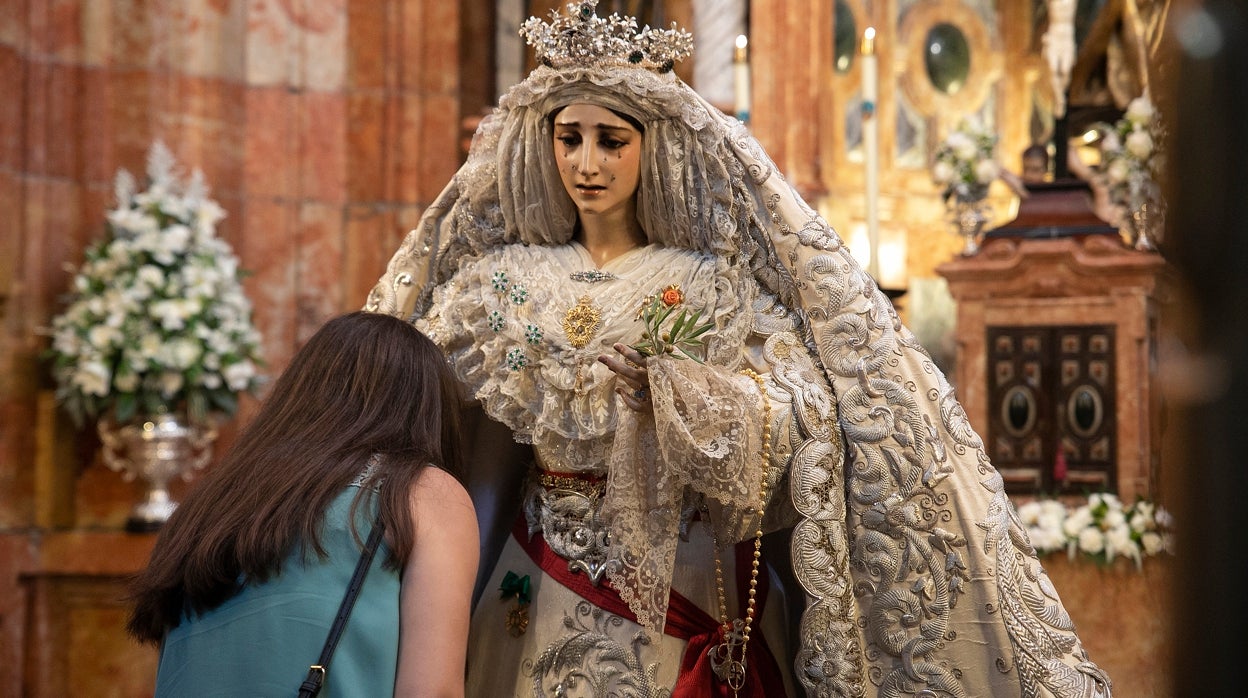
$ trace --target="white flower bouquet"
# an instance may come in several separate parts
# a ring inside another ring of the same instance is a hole
[[[1108,184],[1110,200],[1130,213],[1140,210],[1145,204],[1158,204],[1160,197],[1158,178],[1163,166],[1163,154],[1159,147],[1164,136],[1159,114],[1147,96],[1141,96],[1130,102],[1123,117],[1111,126],[1105,125],[1100,148],[1102,157],[1101,170]]]
[[[1124,506],[1117,496],[1109,493],[1095,493],[1089,496],[1087,503],[1073,509],[1056,500],[1039,500],[1027,502],[1018,508],[1018,514],[1033,546],[1039,554],[1065,549],[1073,560],[1080,552],[1107,564],[1117,557],[1133,559],[1138,569],[1142,564],[1142,557],[1170,551],[1172,546],[1172,518],[1166,510],[1143,499],[1130,506]]]
[[[931,173],[935,183],[942,188],[942,197],[947,203],[980,201],[986,197],[989,186],[1000,174],[1000,167],[993,154],[999,137],[976,122],[964,121],[959,127],[948,135],[937,148]]]
[[[150,150],[146,170],[151,183],[145,191],[136,192],[135,179],[122,169],[115,180],[117,207],[107,212],[107,236],[86,250],[84,263],[75,271],[68,307],[51,322],[51,354],[58,399],[79,425],[111,411],[111,418],[121,423],[136,416],[185,409],[192,419],[203,421],[210,413],[234,414],[239,393],[257,388],[260,336],[251,323],[251,306],[242,289],[238,261],[228,244],[215,236],[215,226],[226,212],[210,197],[198,169],[188,179],[180,177],[170,151],[159,141]]]

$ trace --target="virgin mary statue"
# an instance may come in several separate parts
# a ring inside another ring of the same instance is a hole
[[[593,0],[523,25],[541,65],[506,93],[475,134],[467,161],[407,237],[368,298],[367,309],[411,319],[442,348],[479,414],[469,484],[482,519],[483,556],[469,648],[468,695],[631,695],[990,696],[1109,696],[1111,682],[1088,658],[977,436],[949,384],[833,230],[785,181],[745,125],[709,104],[671,71],[692,46],[683,30],[641,28],[630,17],[597,17]]]

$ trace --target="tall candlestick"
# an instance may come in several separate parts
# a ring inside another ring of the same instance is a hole
[[[734,106],[735,116],[742,121],[748,123],[750,112],[750,82],[748,52],[748,38],[744,35],[738,35],[735,41],[733,73],[734,79]]]
[[[879,255],[878,184],[879,164],[878,139],[878,122],[876,118],[876,104],[878,96],[877,58],[875,51],[875,29],[869,26],[864,33],[860,50],[862,59],[861,80],[861,107],[865,170],[865,190],[867,229],[870,249],[868,272],[875,279],[879,279]]]

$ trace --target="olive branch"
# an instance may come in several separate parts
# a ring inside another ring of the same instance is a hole
[[[679,359],[688,358],[703,364],[702,359],[690,351],[702,348],[704,343],[701,337],[715,327],[714,322],[699,324],[703,311],[697,310],[692,313],[682,308],[676,315],[677,305],[666,305],[660,297],[654,297],[644,309],[641,316],[645,329],[639,342],[630,347],[645,356],[669,355]],[[664,330],[665,325],[671,319],[670,326]]]

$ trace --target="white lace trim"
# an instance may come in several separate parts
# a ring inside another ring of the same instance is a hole
[[[616,376],[596,358],[611,351],[614,343],[636,344],[644,328],[637,315],[648,297],[675,283],[685,292],[688,308],[710,310],[718,329],[707,337],[708,361],[732,366],[739,362],[752,314],[735,309],[749,307],[756,291],[752,280],[745,283],[722,262],[708,255],[653,245],[624,254],[603,267],[617,278],[590,283],[572,281],[571,273],[594,268],[591,258],[579,244],[555,246],[508,245],[464,264],[452,281],[436,290],[430,310],[417,325],[446,351],[459,376],[492,417],[511,428],[519,441],[535,444],[547,469],[568,471],[603,470],[618,421],[615,397]],[[601,315],[601,325],[588,344],[580,348],[573,347],[563,329],[564,315],[584,296]]]
[[[679,531],[682,499],[686,488],[705,496],[718,512],[710,521],[721,544],[732,541],[742,522],[752,518],[751,508],[758,506],[763,472],[761,460],[762,398],[754,379],[687,361],[660,359],[649,363],[654,419],[628,411],[621,416],[612,451],[602,515],[612,534],[607,575],[642,626],[659,635],[663,631]]]

